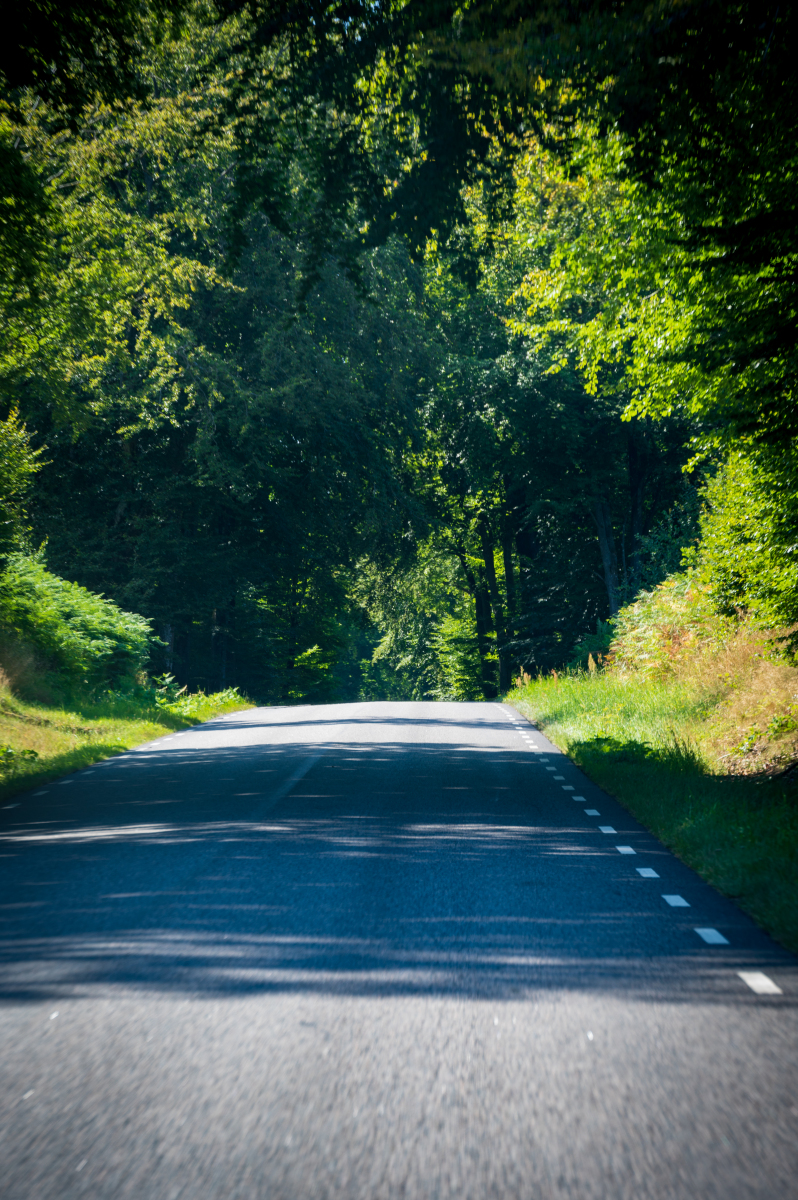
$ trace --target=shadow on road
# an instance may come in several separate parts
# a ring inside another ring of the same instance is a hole
[[[280,780],[319,747],[295,743],[206,750],[174,747],[116,760],[51,792],[0,832],[3,867],[0,999],[15,1002],[136,989],[207,996],[321,992],[372,996],[447,995],[510,999],[558,989],[613,991],[644,1000],[748,1002],[733,971],[738,968],[795,964],[731,905],[695,879],[702,901],[685,919],[663,908],[659,887],[641,879],[633,864],[657,863],[661,873],[686,870],[616,807],[617,837],[639,846],[637,860],[622,859],[550,779],[532,774],[529,752],[488,743],[335,743],[289,793],[278,799]],[[701,948],[691,927],[698,920],[735,927],[730,947]]]

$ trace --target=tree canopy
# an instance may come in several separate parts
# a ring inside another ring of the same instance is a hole
[[[151,667],[207,689],[234,683],[271,702],[364,695],[496,696],[519,671],[550,670],[603,652],[616,611],[687,561],[716,581],[717,604],[759,609],[770,623],[794,621],[790,550],[795,542],[795,291],[793,10],[787,6],[708,3],[331,3],[132,4],[93,0],[58,10],[36,2],[21,6],[18,39],[0,55],[0,269],[3,551],[35,563],[150,620],[159,637]],[[744,488],[751,519],[727,520]]]

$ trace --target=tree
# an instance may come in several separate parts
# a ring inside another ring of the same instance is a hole
[[[25,507],[30,495],[35,476],[42,468],[41,453],[31,446],[30,435],[20,418],[18,410],[14,407],[6,419],[0,422],[0,554],[4,554],[13,548],[18,548],[24,535],[26,513]]]

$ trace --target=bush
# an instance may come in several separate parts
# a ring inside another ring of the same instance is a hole
[[[48,670],[56,673],[64,682],[87,683],[93,686],[122,687],[131,685],[146,664],[154,637],[149,622],[142,616],[124,611],[111,601],[49,572],[41,556],[16,553],[7,557],[0,579],[0,629],[33,649]]]
[[[236,687],[230,687],[222,691],[208,695],[203,692],[189,693],[186,686],[181,687],[172,674],[166,674],[153,680],[153,687],[144,695],[153,694],[155,708],[160,712],[181,720],[198,721],[206,720],[211,711],[234,710],[243,707],[248,707],[250,702]]]
[[[24,502],[30,490],[34,476],[41,468],[41,452],[33,449],[30,444],[30,435],[19,418],[18,411],[14,408],[5,420],[0,420],[0,550],[8,550],[19,544],[20,539],[24,534]]]
[[[609,652],[613,639],[615,625],[613,621],[604,621],[597,619],[595,633],[584,635],[575,646],[567,666],[571,669],[579,669],[584,670],[595,669],[596,665],[600,665]]]
[[[708,583],[690,571],[670,576],[650,592],[642,592],[633,603],[621,609],[614,620],[615,635],[611,643],[609,661],[614,670],[639,672],[643,676],[664,676],[676,671],[681,663],[688,659],[692,665],[698,655],[720,650],[734,634],[738,621],[718,612]]]
[[[704,489],[705,506],[700,519],[701,541],[686,554],[686,561],[706,585],[711,602],[718,611],[729,616],[744,612],[761,627],[773,628],[798,623],[798,498],[795,494],[795,472],[790,463],[772,453],[755,457],[735,453]]]

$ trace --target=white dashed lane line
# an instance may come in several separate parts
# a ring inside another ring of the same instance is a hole
[[[718,930],[708,927],[698,927],[694,930],[704,942],[711,945],[729,945],[728,941]]]
[[[782,995],[783,991],[777,984],[761,971],[737,971],[739,978],[753,991],[759,995]],[[709,927],[696,927],[694,930],[707,945],[730,945],[728,939],[716,929]],[[690,908],[690,903],[679,894],[663,894],[662,898],[671,908]],[[642,879],[660,879],[659,873],[651,867],[639,867],[635,870]],[[548,758],[538,757],[537,762],[541,765],[546,765],[546,770],[554,775],[554,781],[561,782],[565,776],[555,774],[557,767],[547,766]],[[623,855],[633,855],[637,852],[630,846],[619,845],[614,848]],[[612,826],[599,826],[599,831],[608,834],[617,832]],[[596,817],[600,815],[599,810],[593,809],[585,809],[585,816]],[[575,794],[572,798],[579,803],[588,803],[584,796]],[[521,734],[530,746],[533,740],[527,734]],[[570,791],[575,790],[569,785],[565,785],[563,790]],[[522,727],[515,725],[516,729],[521,732]]]
[[[783,990],[761,971],[740,971],[736,973],[755,993],[763,995],[783,995]]]
[[[758,971],[739,971],[738,975],[755,993],[765,995],[779,995],[783,994],[781,989],[763,973]],[[694,930],[705,943],[711,945],[729,945],[728,940],[718,930],[708,927],[696,927]],[[679,894],[663,894],[662,899],[671,907],[690,907],[689,903]],[[651,867],[640,867],[635,870],[644,879],[659,879],[659,874]],[[546,765],[549,759],[541,757],[537,760],[539,764],[544,765],[547,772],[552,773],[555,781],[561,782],[565,776],[554,774],[558,768]],[[630,846],[617,845],[615,849],[622,855],[633,855],[637,852]],[[613,834],[617,832],[613,826],[600,825],[599,831],[606,834]],[[601,815],[597,809],[585,809],[585,815],[595,817]],[[575,794],[572,798],[577,802],[586,803],[586,797]],[[528,745],[532,745],[531,736],[521,733]],[[573,791],[573,787],[565,784],[562,790]],[[521,732],[522,727],[515,725],[516,729]]]

